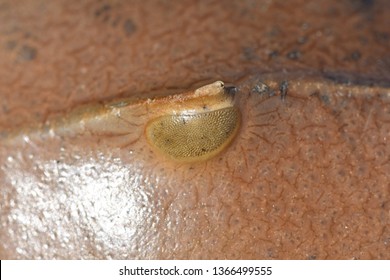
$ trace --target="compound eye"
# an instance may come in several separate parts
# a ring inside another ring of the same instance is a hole
[[[187,162],[206,160],[216,155],[229,145],[236,134],[239,127],[240,119],[240,114],[237,108],[231,107],[221,109],[207,112],[192,114],[170,115],[162,116],[152,121],[147,125],[146,134],[149,143],[164,154],[177,161],[189,161]]]
[[[162,113],[156,115],[147,123],[145,131],[146,137],[149,144],[161,153],[176,161],[189,162],[200,161],[209,159],[222,151],[231,143],[238,131],[241,119],[239,110],[233,104],[233,97],[224,87],[224,82],[218,81],[202,87],[186,95],[184,99],[178,97],[169,99],[175,102],[162,102],[158,103],[152,108]]]

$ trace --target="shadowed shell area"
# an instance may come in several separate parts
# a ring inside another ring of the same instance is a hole
[[[388,0],[307,0],[177,1],[146,0],[140,1],[106,0],[0,0],[0,259],[390,259],[390,80],[390,21]],[[179,115],[189,109],[187,101],[174,108],[161,106],[161,102],[189,100],[194,90],[215,81],[224,81],[237,87],[233,105],[226,99],[223,108],[207,107],[207,114],[198,98],[190,106],[196,112],[189,121]],[[189,140],[181,134],[184,130],[197,131],[186,146],[199,141],[205,134],[218,139],[203,146],[211,149],[228,145],[206,160],[194,161],[172,160],[184,155],[180,144]],[[211,123],[230,133],[229,137],[211,129]],[[176,140],[173,150],[165,143],[166,139]],[[166,131],[158,127],[162,124],[172,127]],[[156,96],[160,102],[146,102]],[[150,135],[147,141],[146,126]]]
[[[192,114],[185,114],[163,116],[149,123],[146,129],[147,137],[150,143],[156,147],[162,152],[170,156],[174,159],[181,161],[194,161],[200,159],[205,159],[214,155],[223,149],[231,141],[238,129],[240,120],[239,111],[235,108],[231,107],[204,113]]]

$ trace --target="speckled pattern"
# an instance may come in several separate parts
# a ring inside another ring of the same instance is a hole
[[[371,1],[281,1],[211,1],[204,5],[194,1],[129,1],[2,1],[0,8],[0,259],[351,259],[390,259],[390,111],[389,2],[385,0]],[[113,121],[91,105],[122,97],[129,97],[142,100],[145,95],[185,91],[218,80],[237,85],[236,104],[242,115],[240,132],[229,147],[219,155],[206,162],[189,164],[175,163],[156,154],[146,141],[144,133],[149,113],[142,109],[123,113],[121,121]],[[56,130],[45,130],[44,121],[65,115],[79,105],[86,105],[92,113],[87,121],[82,108],[78,117],[58,123]],[[8,134],[10,129],[17,132],[17,136]]]

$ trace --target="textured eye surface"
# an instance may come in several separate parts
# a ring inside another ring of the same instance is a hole
[[[240,113],[236,108],[232,107],[206,112],[192,114],[166,115],[153,120],[146,126],[146,135],[149,142],[163,153],[178,161],[194,161],[207,159],[215,155],[221,151],[229,144],[234,137],[238,129],[240,121]]]

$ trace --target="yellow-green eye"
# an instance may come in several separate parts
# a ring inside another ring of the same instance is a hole
[[[231,107],[203,113],[193,114],[171,115],[163,116],[156,119],[149,123],[146,130],[148,141],[162,152],[179,161],[193,161],[206,159],[218,153],[231,142],[236,133],[239,126],[240,116],[238,111],[235,107]]]
[[[147,124],[145,131],[148,142],[162,153],[174,160],[189,162],[205,160],[214,156],[220,152],[230,144],[237,132],[240,124],[240,113],[238,109],[233,106],[233,98],[224,89],[224,85],[221,81],[205,86],[195,91],[193,95],[173,103],[159,105],[167,108],[159,108],[162,113]]]

